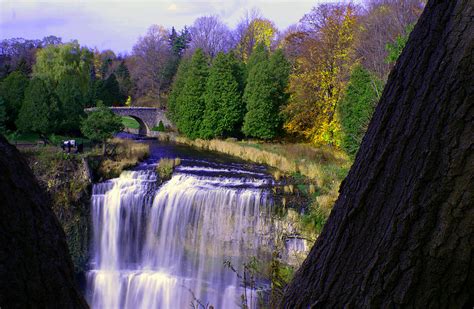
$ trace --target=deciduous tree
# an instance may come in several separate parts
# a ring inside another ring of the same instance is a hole
[[[123,129],[123,125],[121,117],[116,115],[108,108],[99,102],[97,110],[90,113],[87,118],[83,120],[81,128],[82,133],[87,137],[94,141],[102,142],[103,148],[103,155],[107,154],[106,153],[106,147],[107,139],[111,138],[113,135]]]
[[[261,43],[269,50],[277,31],[277,30],[273,22],[267,19],[263,18],[259,12],[254,11],[246,14],[246,17],[241,21],[237,27],[236,34],[237,45],[236,48],[239,55],[243,61],[247,61],[256,47]]]
[[[216,16],[206,16],[197,18],[190,29],[190,36],[191,40],[189,49],[192,52],[199,48],[202,49],[205,54],[212,58],[216,56],[218,52],[227,52],[233,47],[232,42],[231,33],[228,27]]]
[[[50,89],[55,89],[59,82],[63,77],[68,75],[73,76],[79,81],[83,94],[87,93],[90,83],[93,54],[89,49],[80,46],[78,42],[75,41],[70,43],[59,45],[50,45],[38,51],[36,55],[36,62],[33,68],[33,76],[42,79]]]
[[[353,51],[353,33],[355,25],[355,19],[354,6],[350,4],[322,4],[315,8],[302,19],[304,32],[299,35],[294,35],[293,38],[299,41],[301,54],[293,61],[295,67],[290,77],[290,83],[289,87],[292,94],[288,104],[284,110],[286,120],[285,127],[290,133],[300,134],[316,144],[328,144],[339,145],[339,133],[340,127],[336,113],[336,107],[344,92],[345,82],[349,75]]]
[[[171,83],[174,72],[170,64],[173,60],[173,56],[168,39],[168,31],[162,26],[153,25],[148,30],[145,36],[140,37],[138,41],[133,48],[133,55],[134,61],[130,62],[131,66],[129,66],[130,72],[135,85],[135,97],[140,97],[147,96],[151,99],[160,102],[162,93],[167,90]]]

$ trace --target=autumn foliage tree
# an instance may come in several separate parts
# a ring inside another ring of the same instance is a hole
[[[239,24],[237,27],[235,37],[236,35],[237,43],[236,50],[241,59],[245,62],[247,62],[255,48],[260,44],[263,44],[268,50],[277,32],[277,30],[273,22],[264,18],[257,12],[250,12]]]
[[[289,103],[283,111],[286,118],[285,128],[291,133],[300,134],[316,144],[331,144],[339,146],[340,142],[340,126],[337,114],[337,105],[344,93],[346,80],[348,76],[353,58],[353,35],[356,24],[356,16],[355,7],[351,4],[346,5],[338,4],[324,4],[315,8],[302,19],[303,31],[290,36],[287,40],[297,40],[300,47],[296,59],[293,60],[294,70],[290,77],[289,87],[291,92]]]

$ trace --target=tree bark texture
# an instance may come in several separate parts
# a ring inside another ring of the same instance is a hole
[[[430,0],[412,34],[389,79],[350,172],[341,186],[340,195],[321,235],[302,266],[286,289],[280,304],[280,308],[472,308],[474,301],[474,96],[474,0]]]
[[[12,146],[0,135],[0,308],[88,308],[87,304],[77,289],[74,280],[73,266],[69,254],[64,232],[50,207],[51,203],[48,196],[41,189],[26,162],[16,148]]]

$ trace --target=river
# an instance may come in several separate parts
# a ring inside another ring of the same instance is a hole
[[[216,308],[240,308],[244,298],[250,308],[258,308],[258,295],[269,288],[269,282],[257,276],[252,288],[243,283],[242,275],[249,279],[249,272],[244,270],[244,264],[253,259],[264,265],[269,265],[277,233],[272,219],[273,201],[271,190],[273,180],[264,167],[213,153],[194,150],[188,147],[154,141],[143,141],[150,144],[151,155],[149,159],[130,171],[125,171],[118,178],[94,185],[91,208],[93,232],[91,268],[87,275],[87,299],[92,308],[189,308],[192,304],[196,309],[210,304]],[[177,158],[181,158],[181,164],[176,167],[171,179],[160,185],[155,170],[159,158]]]

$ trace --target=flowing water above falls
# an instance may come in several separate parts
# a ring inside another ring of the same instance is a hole
[[[92,198],[93,242],[93,255],[88,276],[88,297],[91,308],[187,308],[196,298],[203,304],[210,303],[216,308],[238,308],[241,296],[244,292],[241,281],[236,274],[223,264],[227,259],[241,273],[243,264],[252,256],[267,262],[271,257],[274,235],[271,220],[272,203],[268,188],[271,180],[260,166],[249,167],[241,163],[217,162],[207,158],[201,159],[188,157],[183,159],[170,180],[158,187],[153,163],[156,157],[136,170],[124,172],[119,178],[94,185]]]

